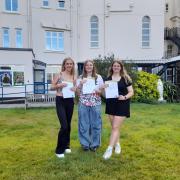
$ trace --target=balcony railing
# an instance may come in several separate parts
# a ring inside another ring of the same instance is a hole
[[[180,28],[179,27],[169,28],[166,27],[164,31],[164,39],[167,40],[171,40],[173,38],[180,38]]]

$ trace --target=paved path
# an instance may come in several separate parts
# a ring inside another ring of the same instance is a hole
[[[0,109],[4,109],[15,108],[25,108],[25,104],[0,104]],[[29,104],[28,106],[29,108],[34,107],[38,108],[39,107],[54,107],[55,105],[55,103],[32,103],[34,104]]]
[[[0,109],[9,108],[25,108],[25,105],[23,104],[0,104]]]

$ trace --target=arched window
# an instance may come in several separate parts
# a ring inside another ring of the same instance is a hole
[[[93,48],[97,48],[99,45],[99,32],[98,27],[99,29],[99,24],[98,17],[96,16],[92,16],[90,20],[90,47]]]
[[[150,18],[148,16],[144,16],[142,19],[142,47],[148,48],[149,46],[150,48]]]

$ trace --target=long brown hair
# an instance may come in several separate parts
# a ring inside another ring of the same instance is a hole
[[[109,77],[113,75],[113,67],[114,63],[118,63],[119,64],[121,68],[120,72],[120,76],[124,78],[126,83],[131,82],[132,82],[132,80],[128,74],[123,64],[120,60],[114,60],[111,65],[109,69],[108,76]]]
[[[65,71],[65,63],[69,60],[71,60],[73,64],[72,70],[71,70],[70,74],[73,75],[74,78],[75,72],[75,64],[73,59],[69,57],[68,57],[64,59],[62,64],[61,71],[61,72]]]
[[[87,73],[85,67],[87,64],[89,62],[93,64],[92,77],[94,77],[96,79],[97,78],[97,74],[95,65],[93,60],[86,60],[84,63],[83,67],[82,78],[86,77],[85,78],[87,77]]]

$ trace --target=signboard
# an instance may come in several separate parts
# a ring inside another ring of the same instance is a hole
[[[14,71],[13,74],[13,78],[14,86],[20,86],[24,85],[24,72],[22,72]]]
[[[12,72],[10,71],[0,71],[0,85],[7,86],[12,86]]]

